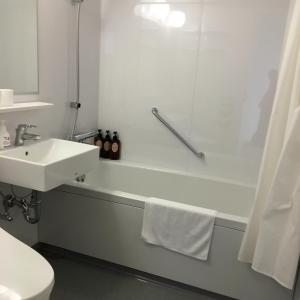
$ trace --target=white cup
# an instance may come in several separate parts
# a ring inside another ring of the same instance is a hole
[[[14,90],[10,89],[0,89],[0,105],[1,107],[6,106],[12,106],[14,102]]]

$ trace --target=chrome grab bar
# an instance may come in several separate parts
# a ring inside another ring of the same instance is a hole
[[[185,146],[199,158],[201,159],[205,159],[205,154],[202,152],[198,152],[190,143],[185,140],[186,139],[172,127],[159,113],[158,109],[154,107],[153,109],[152,107],[152,113],[165,127],[169,129],[169,131],[179,139]]]

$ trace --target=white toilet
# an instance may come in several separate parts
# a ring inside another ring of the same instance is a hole
[[[49,300],[54,283],[54,273],[52,268],[48,262],[38,253],[9,234],[0,227],[0,300]]]

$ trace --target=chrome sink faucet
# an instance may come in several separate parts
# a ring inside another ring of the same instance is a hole
[[[24,141],[27,140],[38,140],[42,137],[41,136],[37,134],[29,133],[27,131],[28,128],[34,128],[38,127],[34,125],[20,124],[17,127],[16,131],[15,146],[20,146],[24,145]]]

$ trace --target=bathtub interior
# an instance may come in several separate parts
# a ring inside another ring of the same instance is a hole
[[[88,173],[84,183],[73,182],[72,185],[76,185],[86,189],[100,191],[120,195],[120,193],[126,194],[129,199],[131,194],[136,200],[141,195],[141,201],[145,197],[154,197],[188,204],[192,205],[216,210],[221,213],[247,218],[249,214],[254,198],[254,186],[232,181],[200,176],[192,176],[188,174],[166,170],[149,168],[143,165],[119,161],[115,162],[100,160],[99,165],[92,172]]]

